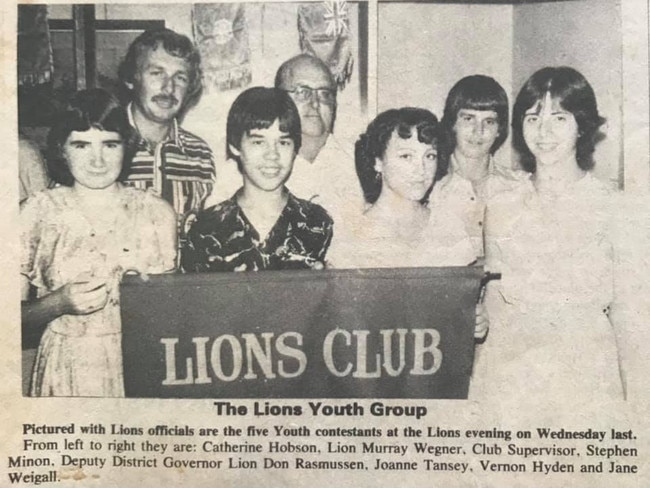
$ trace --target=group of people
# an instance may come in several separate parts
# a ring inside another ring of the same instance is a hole
[[[333,134],[337,113],[336,81],[323,61],[307,55],[296,56],[279,67],[273,87],[253,87],[242,92],[229,109],[226,132],[227,160],[217,165],[208,144],[179,125],[201,94],[200,57],[189,38],[166,29],[143,33],[131,46],[118,73],[132,100],[126,106],[101,89],[79,91],[54,123],[48,137],[47,163],[57,187],[31,195],[21,207],[23,328],[47,324],[33,369],[30,394],[40,396],[123,396],[118,285],[124,273],[200,272],[377,267],[467,266],[477,261],[502,274],[501,282],[492,282],[477,304],[475,337],[482,341],[472,380],[472,396],[552,394],[557,392],[624,397],[612,319],[614,250],[609,230],[611,192],[590,173],[593,153],[602,121],[592,87],[580,73],[570,67],[543,68],[530,77],[516,98],[510,125],[507,93],[493,78],[477,74],[463,78],[449,92],[441,121],[427,109],[407,107],[380,112],[351,148]],[[493,158],[508,137],[511,124],[513,145],[521,159],[521,170]]]

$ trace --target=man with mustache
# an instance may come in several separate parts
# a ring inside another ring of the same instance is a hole
[[[180,127],[179,123],[190,108],[198,102],[202,93],[200,55],[190,39],[169,29],[159,29],[145,32],[133,41],[119,69],[120,79],[129,92],[130,100],[126,110],[136,138],[131,144],[134,155],[126,177],[126,183],[141,189],[150,189],[173,205],[181,223],[187,214],[200,208],[213,188],[215,173],[212,151],[203,140]]]

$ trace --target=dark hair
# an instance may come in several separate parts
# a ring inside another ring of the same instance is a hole
[[[376,159],[383,159],[391,136],[395,132],[402,138],[406,139],[412,136],[412,130],[416,130],[419,142],[432,145],[439,140],[439,125],[436,116],[428,110],[418,108],[406,107],[398,109],[393,109],[380,113],[368,126],[365,133],[360,136],[355,145],[355,161],[357,174],[363,191],[366,202],[372,204],[376,202],[382,190],[382,182],[381,175],[375,168]],[[439,180],[446,172],[446,166],[439,161],[434,180]],[[429,190],[422,201],[428,198]]]
[[[198,103],[202,93],[201,66],[200,53],[192,42],[187,36],[179,34],[169,29],[164,28],[145,31],[132,42],[125,57],[121,63],[118,72],[119,78],[123,85],[130,84],[137,84],[136,76],[144,53],[149,50],[155,50],[162,46],[168,54],[183,59],[188,62],[190,69],[189,75],[190,79],[187,92],[178,115],[179,120],[183,118],[187,111]]]
[[[441,123],[444,136],[443,147],[439,159],[448,160],[456,147],[456,141],[453,129],[456,123],[459,110],[466,109],[496,112],[498,124],[498,135],[490,150],[490,154],[494,154],[506,140],[508,135],[508,122],[509,108],[507,95],[504,89],[497,81],[490,77],[482,75],[472,75],[461,79],[451,89],[446,99],[443,117]]]
[[[72,186],[75,181],[69,169],[67,161],[63,153],[63,146],[72,132],[77,131],[81,132],[90,130],[91,128],[118,133],[122,139],[125,151],[120,180],[127,174],[130,160],[130,156],[127,152],[128,142],[132,135],[132,130],[125,112],[115,97],[103,89],[87,89],[75,93],[65,108],[54,116],[53,123],[48,133],[46,154],[49,174],[54,181],[64,186]]]
[[[523,121],[526,111],[538,103],[543,101],[548,92],[553,99],[557,99],[561,107],[571,113],[575,118],[578,128],[578,139],[576,145],[576,158],[579,167],[584,170],[592,170],[594,163],[592,157],[599,134],[599,128],[606,120],[598,114],[597,102],[593,89],[583,75],[573,68],[567,67],[546,67],[533,74],[525,83],[518,95],[513,110],[512,128],[513,132],[513,145],[520,155],[520,161],[522,168],[531,173],[536,172],[536,162],[524,139],[523,132]]]
[[[280,131],[287,132],[294,143],[295,153],[298,153],[302,143],[300,118],[297,108],[289,95],[282,90],[276,88],[254,87],[243,91],[233,103],[228,114],[227,123],[227,132],[226,149],[227,157],[236,161],[241,172],[241,159],[231,151],[230,146],[240,150],[243,136],[253,129],[267,129],[278,119]]]

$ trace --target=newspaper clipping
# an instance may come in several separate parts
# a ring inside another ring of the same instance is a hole
[[[631,487],[650,486],[650,258],[650,161],[649,0],[425,0],[201,2],[133,0],[95,3],[79,1],[4,2],[0,8],[4,147],[0,292],[5,328],[2,352],[0,486],[252,486]]]

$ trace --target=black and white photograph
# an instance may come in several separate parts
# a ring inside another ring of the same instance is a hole
[[[7,471],[2,482],[96,486],[134,483],[200,486],[265,482],[285,486],[344,484],[352,486],[642,486],[650,480],[650,422],[647,417],[650,328],[650,261],[645,254],[650,244],[650,1],[638,0],[437,0],[175,3],[130,0],[110,3],[24,3],[0,7],[11,41],[2,58],[7,101],[3,123],[8,160],[5,176],[12,189],[4,192],[6,337]]]

